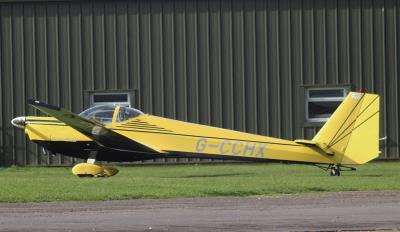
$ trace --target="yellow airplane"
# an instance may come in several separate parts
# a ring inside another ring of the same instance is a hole
[[[380,155],[379,146],[379,96],[374,94],[351,92],[344,100],[326,123],[312,140],[299,140],[291,141],[186,122],[145,114],[138,110],[121,106],[103,105],[87,109],[78,115],[56,106],[49,105],[36,100],[29,100],[29,104],[52,117],[39,117],[35,116],[19,117],[12,120],[13,125],[24,129],[29,139],[53,153],[58,153],[69,156],[87,159],[87,163],[76,164],[71,171],[78,176],[113,176],[119,171],[114,168],[95,164],[95,160],[104,161],[134,161],[160,158],[183,157],[211,158],[253,161],[259,162],[284,161],[296,163],[312,164],[330,171],[332,176],[339,176],[341,170],[356,170],[346,165],[364,164]]]

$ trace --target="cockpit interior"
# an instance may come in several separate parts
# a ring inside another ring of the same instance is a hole
[[[95,120],[107,125],[112,123],[114,118],[114,115],[117,114],[116,118],[115,119],[116,122],[122,122],[140,115],[144,113],[136,109],[128,107],[116,105],[99,105],[90,108],[80,113],[79,116],[89,120]]]

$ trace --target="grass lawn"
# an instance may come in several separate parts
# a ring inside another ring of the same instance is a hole
[[[0,168],[0,202],[31,202],[81,200],[106,200],[152,198],[198,197],[217,196],[240,196],[286,194],[295,194],[313,192],[351,191],[376,190],[400,190],[400,162],[376,162],[357,167],[357,172],[343,172],[341,177],[330,177],[329,173],[312,166],[275,164],[245,164],[179,165],[141,166],[117,167],[120,171],[116,176],[109,178],[79,178],[71,174],[71,168],[37,167],[20,167]]]

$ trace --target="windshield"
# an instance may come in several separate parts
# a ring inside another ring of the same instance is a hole
[[[125,121],[132,118],[136,117],[144,113],[136,109],[125,107],[120,107],[119,113],[118,115],[117,122],[120,122]]]
[[[78,115],[86,119],[91,120],[93,119],[101,122],[105,124],[109,124],[113,122],[112,121],[116,106],[114,105],[98,105],[100,106],[95,106],[84,111]],[[138,116],[144,113],[136,109],[121,106],[118,113],[117,122],[121,122]]]
[[[95,106],[86,110],[78,115],[89,120],[95,119],[96,120],[101,122],[105,124],[110,124],[112,121],[113,116],[115,109],[116,106],[112,105],[98,105],[100,106]]]

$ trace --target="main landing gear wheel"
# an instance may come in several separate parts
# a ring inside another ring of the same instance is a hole
[[[103,166],[95,164],[97,153],[97,151],[91,151],[87,160],[87,163],[82,163],[75,165],[72,169],[72,173],[77,176],[80,177],[110,177],[115,175],[118,173],[118,169],[114,168],[115,167]]]
[[[98,164],[84,163],[79,163],[72,168],[72,173],[77,176],[80,177],[110,177],[115,175],[118,173],[118,169],[117,169],[113,167],[97,165]]]
[[[333,176],[340,176],[340,167],[335,165],[331,167],[330,175]]]

